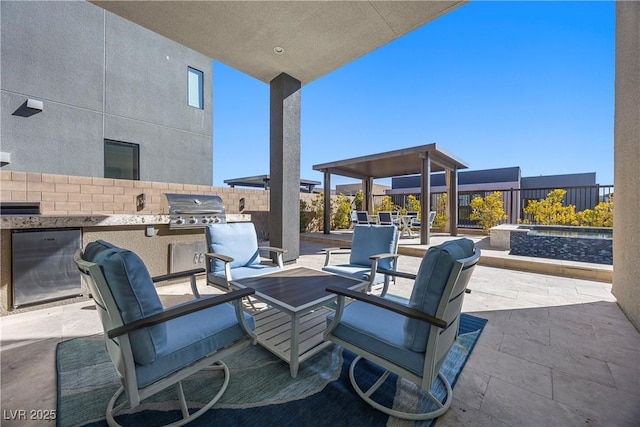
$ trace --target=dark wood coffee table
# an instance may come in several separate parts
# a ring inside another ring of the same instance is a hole
[[[297,267],[259,276],[231,281],[230,285],[234,288],[253,288],[255,293],[252,297],[267,304],[270,308],[255,314],[256,328],[259,343],[274,354],[290,364],[291,377],[296,378],[300,363],[332,344],[323,340],[323,333],[326,328],[326,316],[331,310],[325,306],[336,299],[336,295],[326,292],[325,288],[329,285],[355,290],[362,290],[368,286],[368,282],[347,278],[330,273],[305,267]]]

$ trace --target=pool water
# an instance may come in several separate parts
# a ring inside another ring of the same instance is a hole
[[[526,234],[533,236],[551,236],[566,237],[575,238],[598,239],[612,239],[612,231],[608,232],[590,231],[582,229],[578,230],[552,229],[532,229]]]

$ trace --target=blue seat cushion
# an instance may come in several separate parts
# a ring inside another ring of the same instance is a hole
[[[197,361],[229,345],[246,336],[244,329],[239,324],[233,305],[226,303],[186,315],[166,322],[167,337],[166,345],[153,363],[145,365],[136,365],[137,382],[139,387],[145,387],[188,365]],[[254,317],[244,311],[243,313],[248,325],[251,329],[255,329]]]
[[[385,253],[396,253],[398,240],[398,230],[396,226],[392,225],[355,225],[352,240],[350,259],[349,264],[361,265],[370,267],[372,262],[369,258],[370,256]],[[379,267],[386,269],[392,269],[393,263],[393,258],[388,258],[379,261]]]
[[[85,260],[99,265],[112,295],[119,310],[122,321],[126,324],[162,312],[164,309],[158,296],[153,282],[145,265],[138,255],[129,250],[121,248],[102,240],[88,243],[83,254]],[[130,338],[133,355],[136,362],[142,365],[151,364],[156,358],[158,353],[163,351],[166,344],[166,326],[161,324],[131,332]]]
[[[255,264],[243,267],[233,268],[231,272],[232,276],[232,280],[236,280],[263,274],[265,274],[280,270],[281,269],[277,266],[262,264]],[[212,273],[208,274],[209,281],[215,283],[226,283],[225,272],[223,271],[217,271]]]
[[[343,264],[338,265],[328,265],[323,267],[322,270],[336,274],[342,276],[353,278],[357,280],[369,281],[370,277],[371,267],[363,266],[359,265]],[[379,283],[384,281],[384,274],[376,274],[373,283]]]
[[[245,223],[227,223],[211,224],[205,228],[205,235],[209,252],[231,257],[234,259],[229,266],[232,268],[242,267],[260,263],[257,238],[255,227],[253,223],[247,222]],[[213,271],[224,271],[224,261],[214,260]]]
[[[430,315],[435,316],[444,290],[455,261],[470,257],[474,254],[474,242],[464,238],[445,242],[437,246],[430,247],[424,257],[419,268],[409,302],[409,307],[419,310]],[[431,327],[428,323],[414,319],[406,319],[404,329],[404,345],[412,351],[421,352],[425,351]]]
[[[345,308],[340,322],[332,333],[337,337],[384,359],[392,361],[417,375],[421,375],[424,367],[424,354],[412,351],[404,346],[403,331],[405,317],[385,309],[359,301],[354,301]],[[330,313],[327,317],[327,325],[333,320],[335,313]]]

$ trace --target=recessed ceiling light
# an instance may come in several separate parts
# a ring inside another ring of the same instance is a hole
[[[280,54],[284,53],[284,48],[280,46],[275,46],[273,49],[273,50],[276,54]]]

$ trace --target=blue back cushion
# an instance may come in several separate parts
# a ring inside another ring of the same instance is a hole
[[[213,224],[206,227],[205,232],[209,252],[231,257],[235,260],[230,264],[231,268],[247,266],[260,263],[256,231],[253,222],[239,223]],[[215,261],[213,271],[220,271],[224,270],[224,263],[221,261]]]
[[[446,242],[440,245],[429,248],[420,265],[409,302],[409,306],[434,317],[450,274],[456,260],[467,258],[474,254],[474,242],[464,238]],[[404,329],[405,336],[404,341],[405,347],[413,351],[420,352],[425,351],[431,327],[428,323],[413,319],[406,318]]]
[[[367,266],[371,266],[370,256],[383,253],[396,253],[398,238],[398,229],[393,225],[356,225],[354,229],[351,248],[350,264],[355,264]],[[384,259],[379,263],[379,267],[387,269],[392,269],[393,259]]]
[[[142,260],[133,252],[116,246],[103,240],[99,240],[88,244],[83,255],[84,259],[99,265],[120,313],[123,322],[127,324],[142,318],[164,311],[153,282]],[[154,361],[157,353],[161,352],[166,344],[166,328],[165,323],[135,331],[130,334],[130,341],[135,361],[140,364],[146,365]]]

